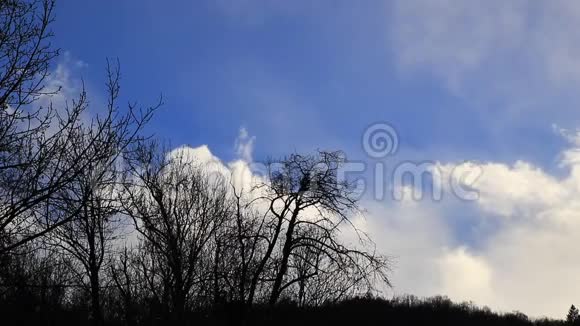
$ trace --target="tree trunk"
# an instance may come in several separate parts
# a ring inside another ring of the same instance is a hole
[[[286,233],[286,237],[282,253],[282,259],[280,268],[277,273],[273,287],[270,295],[269,304],[272,305],[276,303],[280,295],[280,288],[281,288],[283,279],[287,271],[289,258],[292,248],[292,244],[293,236],[296,220],[300,210],[299,207],[299,203],[297,203],[294,211],[289,222],[288,228]]]
[[[91,293],[91,312],[93,320],[93,326],[103,326],[103,321],[100,300],[100,296],[99,279],[98,272],[93,272],[90,277]]]

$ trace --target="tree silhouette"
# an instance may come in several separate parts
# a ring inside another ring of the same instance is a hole
[[[62,204],[61,195],[97,162],[105,161],[109,155],[108,149],[120,145],[116,140],[135,136],[130,133],[137,130],[150,118],[152,110],[140,111],[130,107],[127,115],[120,117],[114,103],[110,102],[107,113],[85,122],[82,117],[88,107],[87,95],[83,87],[77,99],[72,99],[63,107],[55,108],[51,103],[42,105],[41,97],[57,93],[58,90],[46,89],[43,84],[49,73],[49,63],[59,53],[50,46],[51,33],[49,27],[53,20],[54,1],[48,0],[25,1],[12,0],[0,2],[0,255],[41,237],[72,220],[82,210],[84,198],[80,198],[74,206],[65,211],[59,209]],[[110,80],[109,90],[111,97],[116,98],[118,91],[117,80]],[[114,71],[109,71],[109,76],[115,75]]]
[[[304,287],[307,279],[321,275],[325,278],[330,276],[330,272],[348,273],[352,283],[345,288],[345,292],[361,285],[366,286],[367,291],[373,288],[375,280],[390,285],[387,275],[388,262],[385,258],[372,252],[350,248],[342,244],[339,237],[340,228],[346,226],[352,227],[351,214],[359,209],[354,194],[354,187],[345,180],[338,179],[338,169],[346,162],[343,152],[330,152],[322,151],[312,155],[293,154],[270,167],[270,183],[263,185],[266,193],[262,198],[269,202],[269,211],[274,217],[274,229],[269,251],[274,248],[281,233],[285,230],[281,244],[282,248],[274,265],[273,282],[269,298],[270,305],[276,303],[284,290],[296,285]],[[303,295],[305,288],[298,291]],[[304,266],[311,267],[306,272]],[[289,273],[290,266],[294,270]],[[294,269],[299,266],[303,268]]]
[[[579,314],[579,310],[572,304],[570,308],[566,317],[566,321],[570,324],[575,324],[578,320]]]
[[[75,141],[78,145],[69,152],[65,162],[72,162],[79,153],[89,147],[99,153],[88,153],[93,158],[67,186],[57,193],[58,202],[60,202],[62,215],[70,215],[75,216],[70,221],[55,229],[51,236],[45,238],[48,244],[66,252],[81,264],[83,272],[79,273],[78,283],[89,289],[91,300],[91,315],[94,325],[101,325],[103,321],[100,290],[103,266],[108,264],[113,250],[113,242],[120,236],[119,232],[122,228],[118,215],[120,208],[117,198],[120,187],[119,183],[121,176],[120,160],[130,145],[140,139],[138,133],[149,119],[154,110],[153,108],[139,114],[130,106],[126,114],[120,114],[116,102],[119,92],[119,67],[109,65],[107,69],[109,101],[104,116],[97,116],[89,126],[80,128]]]
[[[164,268],[160,270],[151,269],[151,273],[156,274],[157,281],[162,283],[161,291],[166,292],[166,299],[175,322],[182,323],[186,309],[192,297],[191,291],[196,285],[203,286],[207,276],[204,264],[209,243],[223,223],[230,209],[226,194],[225,185],[221,179],[213,180],[186,155],[177,153],[172,156],[164,151],[159,151],[155,144],[140,144],[133,157],[129,160],[132,183],[126,182],[122,200],[126,214],[133,218],[135,227],[150,251],[148,252],[159,264],[163,264]]]

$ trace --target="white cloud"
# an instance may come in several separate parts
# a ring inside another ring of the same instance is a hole
[[[45,80],[45,92],[54,94],[40,96],[38,104],[45,107],[52,103],[53,107],[58,110],[64,110],[66,103],[78,98],[82,89],[82,82],[78,75],[79,75],[79,70],[85,68],[87,64],[79,60],[74,60],[69,52],[65,52],[62,58],[55,68]]]
[[[195,165],[202,168],[205,172],[218,178],[223,179],[230,183],[237,192],[246,194],[263,181],[264,176],[259,173],[261,167],[257,164],[252,163],[252,154],[255,137],[249,135],[245,128],[241,128],[236,143],[235,150],[239,158],[230,162],[224,162],[212,153],[207,145],[201,145],[196,147],[188,146],[181,146],[174,149],[168,153],[168,158],[180,158],[182,163]]]
[[[571,91],[580,84],[580,37],[577,32],[580,27],[580,3],[576,1],[561,0],[549,1],[530,1],[518,0],[512,1],[492,0],[488,1],[432,0],[409,1],[396,0],[391,7],[389,35],[391,47],[399,68],[404,74],[422,72],[441,80],[453,91],[465,95],[507,98],[516,106],[533,106],[540,95],[552,94],[561,91]]]
[[[504,217],[517,217],[504,224],[500,230],[488,239],[487,244],[481,255],[493,272],[491,287],[492,295],[490,304],[494,303],[503,308],[519,309],[533,315],[547,314],[556,317],[563,316],[567,306],[580,300],[580,285],[576,279],[580,272],[580,263],[574,249],[580,234],[580,184],[579,161],[569,161],[570,153],[577,153],[578,148],[574,147],[563,152],[563,161],[569,170],[568,176],[558,179],[528,163],[520,162],[511,167],[500,164],[484,164],[484,174],[474,186],[481,192],[481,200],[476,204],[484,212],[489,212]]]
[[[64,53],[61,59],[50,73],[44,80],[44,84],[43,95],[39,96],[37,100],[31,104],[33,111],[41,107],[45,109],[52,106],[52,109],[63,117],[67,117],[67,106],[71,108],[76,101],[77,104],[84,86],[87,93],[89,105],[88,109],[83,111],[80,116],[81,122],[89,124],[94,115],[96,115],[102,107],[97,106],[103,104],[101,92],[94,92],[84,83],[80,76],[82,69],[86,68],[87,64],[80,60],[73,59],[72,55],[68,51]],[[49,134],[58,131],[58,126],[57,119],[53,119],[53,123],[48,130]]]
[[[392,28],[392,40],[400,65],[406,69],[428,69],[443,78],[454,88],[464,79],[465,75],[473,72],[491,61],[498,48],[518,48],[525,18],[522,12],[522,1],[500,1],[476,2],[443,0],[435,1],[402,1],[394,2]]]
[[[502,311],[518,310],[535,317],[546,316],[562,318],[570,304],[580,302],[579,261],[576,248],[580,236],[580,160],[570,160],[580,149],[572,136],[571,147],[563,152],[558,163],[568,171],[563,177],[556,177],[528,162],[518,161],[511,165],[493,162],[482,164],[483,173],[472,186],[480,193],[480,200],[468,204],[455,202],[448,197],[442,202],[423,201],[415,202],[410,200],[390,203],[364,203],[371,207],[366,228],[376,240],[380,250],[397,257],[393,278],[395,294],[409,293],[425,296],[442,294],[450,296],[455,301],[472,301]],[[482,242],[475,245],[465,235],[454,232],[457,221],[453,216],[470,214],[465,208],[473,209],[475,216],[468,222],[474,230],[491,220],[498,226],[490,232],[481,234]],[[440,164],[446,178],[461,175],[447,173],[455,166],[451,164]],[[443,183],[447,194],[449,183]]]
[[[451,297],[460,298],[466,301],[492,303],[494,298],[492,292],[493,286],[492,269],[485,259],[469,253],[465,247],[460,247],[445,253],[438,261],[438,272],[440,273],[442,282],[442,288],[446,290],[445,294]]]
[[[516,309],[533,316],[563,317],[571,303],[580,303],[580,263],[575,250],[580,233],[580,133],[553,126],[554,130],[570,142],[570,147],[557,158],[556,165],[565,172],[563,176],[551,173],[530,162],[520,160],[512,163],[490,162],[479,165],[484,171],[473,186],[479,193],[479,200],[470,204],[476,224],[492,220],[498,227],[484,236],[477,248],[449,232],[455,222],[445,217],[462,214],[465,207],[445,201],[436,206],[422,202],[417,205],[425,218],[415,223],[421,226],[395,230],[408,233],[406,237],[398,237],[387,230],[389,223],[383,221],[384,228],[375,231],[396,237],[401,243],[387,242],[383,249],[396,254],[399,249],[403,258],[418,242],[426,251],[411,258],[414,263],[402,264],[395,272],[410,293],[447,294],[456,300],[470,300],[505,311]],[[573,115],[580,100],[575,90],[580,84],[580,2],[561,0],[539,2],[531,1],[479,1],[425,0],[413,1],[397,0],[393,3],[390,19],[390,44],[400,72],[407,77],[425,73],[444,83],[448,90],[474,101],[505,100],[501,116],[493,115],[494,122],[514,118],[521,123],[538,116],[554,119],[557,112],[570,109]],[[432,271],[429,286],[412,270],[422,265]],[[516,114],[511,109],[525,109],[535,109],[533,116]],[[434,232],[442,232],[441,236],[424,233],[422,223],[428,223]],[[440,164],[441,169],[448,178],[454,164]],[[388,220],[395,218],[388,214],[376,215]],[[541,111],[549,104],[550,110]]]
[[[528,216],[535,213],[537,209],[552,205],[556,205],[569,197],[569,189],[561,185],[559,180],[545,173],[541,169],[523,161],[517,161],[511,166],[499,163],[489,163],[478,165],[484,173],[470,186],[479,192],[478,205],[487,212],[507,217],[516,216]],[[461,176],[461,172],[453,174],[449,172],[455,168],[454,164],[440,165],[443,174],[451,178]]]
[[[254,135],[250,137],[245,127],[240,128],[238,136],[235,142],[235,147],[236,153],[238,157],[247,162],[252,162],[252,157],[255,139]]]
[[[428,296],[442,293],[443,286],[439,269],[439,259],[445,255],[452,237],[449,227],[442,218],[444,215],[439,206],[416,202],[410,199],[402,202],[393,202],[391,206],[373,201],[363,201],[362,204],[368,212],[364,224],[360,222],[356,225],[369,235],[376,244],[378,251],[392,257],[393,267],[391,278],[394,294],[412,294],[420,296]]]

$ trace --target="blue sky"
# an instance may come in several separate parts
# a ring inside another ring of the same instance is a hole
[[[257,137],[256,158],[281,154],[295,149],[342,148],[360,157],[359,138],[364,128],[373,122],[388,121],[401,132],[402,149],[433,153],[431,159],[454,157],[461,152],[462,158],[484,160],[525,158],[544,164],[549,164],[563,143],[552,131],[551,123],[568,124],[570,116],[553,116],[553,121],[524,116],[508,123],[494,100],[472,98],[449,91],[441,80],[428,71],[401,72],[388,23],[392,4],[379,2],[357,3],[349,1],[319,2],[315,5],[297,2],[290,5],[280,1],[242,1],[233,8],[226,2],[202,1],[198,2],[180,1],[162,4],[151,1],[110,1],[90,2],[63,1],[58,6],[55,44],[89,65],[81,74],[96,86],[102,83],[105,57],[118,57],[122,64],[124,96],[144,104],[153,102],[158,94],[164,93],[166,104],[153,125],[156,133],[177,145],[207,143],[219,156],[228,158],[239,127],[244,126]]]
[[[443,293],[459,300],[474,300],[502,310],[518,309],[530,314],[561,317],[580,291],[564,282],[572,272],[580,272],[580,265],[565,255],[555,259],[551,251],[569,249],[580,234],[580,226],[574,213],[580,206],[580,175],[575,154],[580,146],[576,132],[580,123],[580,95],[576,94],[580,83],[580,5],[573,1],[530,2],[521,0],[505,1],[314,1],[249,0],[233,1],[105,1],[60,1],[57,6],[54,44],[67,53],[58,60],[74,79],[83,78],[96,98],[103,87],[106,57],[119,57],[122,69],[122,91],[124,99],[150,105],[163,92],[165,103],[148,129],[175,146],[186,144],[195,147],[205,144],[225,163],[238,158],[234,146],[242,126],[256,140],[252,147],[254,161],[317,148],[345,150],[351,159],[373,163],[361,150],[361,137],[366,127],[377,122],[387,122],[397,129],[400,141],[398,153],[386,163],[393,166],[398,162],[428,160],[447,166],[470,159],[480,162],[485,172],[476,187],[482,198],[473,204],[447,200],[440,202],[365,203],[371,208],[367,227],[374,232],[380,248],[401,258],[394,272],[395,291],[429,295]],[[530,250],[548,262],[540,272],[531,273]],[[562,280],[558,286],[529,285],[536,276]]]

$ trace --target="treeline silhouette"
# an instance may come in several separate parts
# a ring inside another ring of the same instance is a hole
[[[436,297],[421,299],[411,296],[402,296],[390,300],[376,297],[354,297],[315,306],[299,306],[296,302],[284,300],[275,305],[257,304],[247,311],[244,321],[238,318],[239,307],[234,303],[224,303],[207,308],[188,312],[185,317],[184,325],[297,325],[373,325],[377,324],[394,325],[544,325],[576,325],[580,324],[577,318],[568,320],[555,320],[546,318],[532,319],[520,312],[500,313],[494,312],[486,307],[478,307],[471,303],[453,303],[445,297]],[[44,324],[55,325],[71,325],[86,324],[88,311],[84,305],[70,305],[64,306],[41,300],[38,296],[28,294],[21,297],[26,303],[14,301],[0,306],[0,311],[3,315],[3,321],[10,320],[13,324],[22,325]],[[146,307],[136,307],[135,312],[139,317],[132,325],[164,325],[168,322],[153,313]],[[127,321],[123,319],[121,310],[119,309],[111,315],[116,317],[107,320],[105,325],[127,325]],[[8,316],[14,316],[11,320]]]
[[[338,171],[347,158],[340,151],[322,151],[305,155],[295,153],[265,165],[264,171],[254,176],[242,163],[230,170],[215,162],[199,161],[187,148],[171,149],[143,131],[163,102],[143,108],[130,104],[125,109],[120,107],[119,63],[107,61],[106,104],[100,108],[89,102],[83,84],[77,98],[52,102],[60,91],[50,79],[51,62],[59,55],[51,43],[54,0],[1,0],[0,5],[0,317],[5,325],[47,324],[52,325],[83,324],[104,325],[273,324],[339,324],[386,321],[395,324],[442,322],[449,324],[531,324],[523,314],[500,315],[469,305],[456,305],[443,298],[420,300],[410,297],[387,300],[376,297],[389,284],[389,259],[375,251],[372,241],[354,227],[352,220],[360,212],[353,184],[340,178]],[[577,319],[577,310],[571,310],[571,322]]]
[[[352,185],[338,178],[338,169],[346,160],[342,152],[322,151],[309,155],[293,154],[267,165],[261,176],[254,176],[243,168],[241,177],[214,170],[210,163],[197,160],[186,148],[169,150],[152,137],[143,136],[143,129],[161,103],[145,108],[119,106],[119,63],[107,62],[106,104],[101,108],[91,105],[83,87],[77,98],[54,103],[50,101],[60,92],[49,79],[50,63],[59,53],[50,45],[54,0],[9,0],[0,2],[0,299],[4,319],[17,323],[45,320],[57,324],[76,321],[97,325],[110,324],[144,325],[160,323],[185,324],[221,307],[228,307],[228,316],[243,325],[256,305],[274,306],[282,300],[291,301],[302,307],[319,305],[362,293],[370,293],[388,283],[388,259],[374,252],[373,244],[352,226],[350,218],[359,212]],[[350,245],[341,234],[349,228],[357,240]]]

